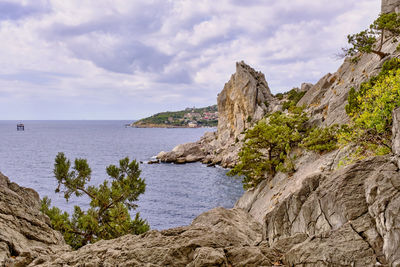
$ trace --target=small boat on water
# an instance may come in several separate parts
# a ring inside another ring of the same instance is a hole
[[[18,124],[17,125],[17,131],[24,131],[24,124],[20,123]]]

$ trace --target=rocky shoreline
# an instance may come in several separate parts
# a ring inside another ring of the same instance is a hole
[[[65,243],[60,234],[51,228],[49,219],[40,212],[39,196],[34,190],[21,187],[0,174],[0,266],[227,266],[400,266],[400,108],[393,111],[392,154],[365,158],[345,167],[338,168],[338,163],[350,153],[351,147],[339,149],[324,154],[303,151],[295,161],[296,171],[292,174],[277,173],[270,181],[265,180],[256,187],[245,192],[233,209],[216,208],[200,215],[189,225],[161,231],[153,230],[138,236],[128,235],[112,240],[103,240],[74,251]],[[244,130],[250,127],[267,113],[282,109],[282,100],[271,94],[263,74],[254,70],[243,62],[236,64],[236,71],[218,97],[219,123],[217,132],[207,133],[197,142],[180,145],[169,152],[161,152],[157,157],[160,161],[168,163],[186,163],[199,161],[211,165],[218,164],[224,167],[233,167],[236,163]],[[311,125],[326,126],[336,123],[345,123],[349,120],[344,109],[350,89],[378,73],[386,59],[400,56],[400,51],[396,50],[398,43],[385,42],[382,50],[391,55],[381,61],[376,55],[363,54],[356,64],[347,59],[336,73],[326,75],[314,85],[306,84],[298,89],[306,92],[297,105],[306,105]],[[400,0],[383,0],[382,11],[393,10],[400,8]]]

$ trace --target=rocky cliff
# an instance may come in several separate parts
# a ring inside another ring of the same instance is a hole
[[[382,0],[382,13],[388,13],[397,12],[397,14],[400,10],[400,1],[398,0]]]
[[[375,157],[364,160],[340,170],[311,174],[298,184],[297,189],[288,197],[275,203],[273,207],[260,222],[243,209],[230,209],[216,208],[197,217],[191,225],[162,231],[151,231],[138,236],[127,235],[117,239],[98,242],[84,247],[76,251],[69,250],[60,239],[60,235],[49,228],[43,215],[38,212],[37,195],[32,190],[22,189],[13,184],[0,184],[4,206],[21,211],[2,212],[1,241],[0,253],[3,265],[12,266],[260,266],[400,266],[400,175],[397,160],[399,156]],[[5,188],[15,187],[17,191]]]
[[[238,62],[236,65],[236,71],[225,85],[217,99],[219,116],[218,121],[218,132],[205,134],[198,142],[185,144],[177,146],[170,152],[162,152],[156,157],[163,162],[187,163],[197,161],[212,165],[219,164],[224,167],[233,167],[237,161],[237,153],[240,148],[239,141],[243,139],[243,131],[251,126],[277,105],[278,100],[273,97],[266,81],[264,74],[255,70],[243,62]]]
[[[243,131],[251,126],[253,122],[260,120],[266,113],[270,104],[274,100],[264,76],[261,72],[257,72],[243,62],[236,63],[236,72],[225,85],[222,91],[218,96],[217,100],[219,116],[217,136],[221,147],[225,147],[233,143],[240,135]]]
[[[66,245],[61,234],[50,227],[50,222],[49,218],[40,212],[40,208],[39,195],[34,190],[21,187],[11,181],[6,177],[0,173],[0,266],[26,266],[40,255],[52,255],[59,251],[68,251],[70,247]]]
[[[216,208],[197,217],[191,225],[162,231],[153,231],[137,236],[128,235],[117,239],[97,242],[73,252],[63,241],[60,235],[49,227],[47,218],[39,212],[38,195],[33,190],[21,188],[0,174],[0,265],[31,266],[350,266],[400,266],[400,109],[393,111],[392,155],[367,158],[346,167],[338,168],[339,161],[349,153],[349,148],[322,154],[304,151],[295,161],[296,171],[291,175],[279,173],[271,180],[262,182],[255,188],[246,192],[231,210]],[[218,97],[218,104],[220,111],[220,124],[216,133],[208,133],[197,142],[178,146],[170,152],[162,152],[158,156],[162,161],[181,163],[199,161],[210,164],[234,165],[243,135],[243,131],[268,112],[281,109],[281,101],[271,95],[265,76],[240,61],[234,74]],[[300,90],[307,92],[297,105],[306,105],[313,125],[326,125],[349,122],[344,109],[349,90],[377,74],[385,61],[392,57],[400,57],[400,53],[396,49],[397,44],[387,41],[382,49],[391,55],[381,60],[377,55],[362,55],[357,64],[347,59],[336,73],[326,75],[314,85],[305,83]],[[398,6],[399,1],[383,0],[382,11],[387,12]]]

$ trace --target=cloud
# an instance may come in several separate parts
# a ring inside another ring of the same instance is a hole
[[[334,72],[341,63],[332,57],[345,45],[345,35],[366,28],[379,13],[379,0],[355,0],[341,1],[319,0],[314,1],[304,0],[281,1],[269,0],[221,0],[217,2],[209,0],[154,0],[144,1],[106,0],[78,1],[38,0],[33,3],[25,0],[0,1],[0,92],[0,119],[17,118],[47,119],[51,113],[52,118],[77,119],[81,118],[114,119],[123,118],[134,119],[167,109],[179,109],[187,106],[215,104],[217,95],[235,70],[235,62],[242,60],[264,73],[271,88],[274,93],[290,90],[304,82],[315,82],[327,72]],[[26,111],[15,108],[17,103],[25,102]]]
[[[0,21],[9,20],[18,20],[23,19],[28,17],[42,14],[47,13],[50,11],[48,6],[47,1],[38,0],[33,3],[28,2],[8,1],[0,1]]]

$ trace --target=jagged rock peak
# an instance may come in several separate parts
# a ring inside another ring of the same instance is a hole
[[[400,11],[400,0],[382,0],[382,4],[381,11],[383,13],[390,13],[394,12],[399,13]]]
[[[225,85],[217,100],[219,113],[218,132],[218,136],[222,146],[230,143],[245,129],[249,127],[252,122],[261,119],[263,115],[267,112],[270,104],[273,100],[268,84],[263,73],[256,71],[251,67],[242,61],[236,63],[236,72]]]

